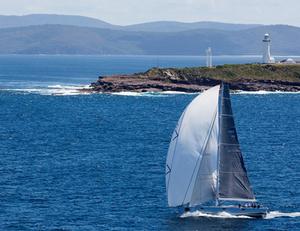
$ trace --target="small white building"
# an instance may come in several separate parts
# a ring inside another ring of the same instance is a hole
[[[267,32],[264,36],[263,43],[263,53],[262,62],[265,63],[269,63],[267,64],[274,63],[275,63],[275,61],[274,57],[271,57],[271,50],[270,52],[271,45],[271,41],[270,36]]]
[[[285,59],[281,61],[280,62],[280,63],[287,64],[296,64],[297,63],[294,59],[290,58],[286,58],[288,59]]]

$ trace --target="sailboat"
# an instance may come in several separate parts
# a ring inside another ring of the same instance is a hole
[[[186,211],[198,211],[210,214],[218,214],[224,212],[238,216],[263,217],[267,214],[268,210],[257,202],[249,181],[242,155],[235,126],[230,97],[230,93],[228,84],[223,83],[213,87],[197,96],[186,108],[182,114],[174,131],[170,142],[166,164],[166,187],[169,207],[181,207]]]

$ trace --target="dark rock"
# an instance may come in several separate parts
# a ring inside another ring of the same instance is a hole
[[[120,75],[99,77],[98,81],[90,85],[91,89],[86,91],[110,93],[111,92],[129,91],[138,92],[145,92],[152,91],[156,92],[163,91],[173,91],[194,92],[198,92],[221,83],[221,81],[228,82],[232,90],[255,91],[263,90],[270,91],[291,91],[293,92],[300,91],[300,65],[274,65],[246,64],[244,65],[225,65],[210,69],[205,67],[195,68],[182,68],[184,69],[168,68],[162,69],[158,68],[154,68],[142,73],[138,73],[130,75]]]

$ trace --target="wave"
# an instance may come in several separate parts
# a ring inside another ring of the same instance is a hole
[[[114,92],[116,93],[111,93],[112,95],[125,96],[143,96],[147,94],[147,93],[132,92]]]
[[[142,97],[164,97],[168,95],[164,94],[160,93],[162,92],[116,92],[114,93],[110,93],[113,95],[121,96],[125,96]]]
[[[146,97],[144,96],[153,97],[162,97],[170,95],[188,95],[199,94],[197,93],[190,93],[186,92],[172,91],[154,92],[129,92],[123,91],[125,92],[119,92],[111,93],[112,95],[125,96],[133,96],[137,97],[141,96]]]
[[[196,92],[192,93],[190,92],[172,91],[152,92],[138,92],[122,91],[124,92],[119,92],[109,93],[113,95],[124,96],[145,97],[161,97],[171,95],[196,95],[202,93],[200,92]],[[244,95],[244,94],[254,95],[258,95],[277,94],[300,94],[300,92],[296,92],[276,91],[267,91],[262,90],[258,91],[234,91],[233,94],[239,94]]]
[[[80,91],[83,89],[89,89],[89,86],[87,85],[79,86],[78,84],[77,86],[71,85],[50,85],[46,87],[26,88],[12,88],[2,89],[0,90],[8,91],[12,91],[26,93],[32,94],[49,95],[61,96],[76,95],[81,95],[90,94],[90,93]]]
[[[186,95],[193,95],[198,94],[201,92],[196,93],[198,92],[192,93],[188,92],[176,91],[165,91],[161,92],[161,94],[165,94],[169,95],[167,94],[172,95],[183,95],[181,94]]]
[[[32,94],[49,95],[63,96],[74,95],[81,95],[92,94],[92,92],[84,92],[80,90],[85,89],[90,89],[90,85],[80,85],[82,86],[76,85],[77,86],[71,85],[62,85],[58,84],[56,85],[49,85],[45,87],[40,86],[36,87],[22,88],[4,88],[0,89],[0,90],[5,91],[12,91]],[[165,97],[169,95],[188,94],[194,94],[196,93],[175,92],[176,91],[154,92],[127,92],[123,91],[125,92],[121,92],[109,93],[112,95],[123,96],[144,97]],[[103,93],[98,93],[101,94]]]
[[[80,90],[85,89],[90,89],[90,85],[65,85],[55,84],[57,85],[40,86],[36,86],[25,88],[0,88],[0,90],[9,91],[14,91],[34,94],[49,95],[59,95],[63,96],[72,95],[80,95],[93,94],[90,92],[84,92]],[[143,97],[162,97],[176,95],[195,95],[201,92],[195,93],[176,91],[150,92],[136,92],[124,91],[122,92],[109,93],[112,95],[122,96]],[[300,92],[295,92],[273,91],[267,91],[261,90],[259,91],[234,91],[233,94],[244,95],[257,95],[278,94],[300,94]]]
[[[248,216],[241,216],[233,215],[229,213],[225,212],[223,212],[216,214],[211,214],[205,213],[198,211],[194,211],[196,212],[187,212],[181,215],[180,218],[198,217],[217,218],[228,219],[226,218],[235,219],[253,219],[252,217]],[[271,219],[283,217],[290,218],[300,217],[300,212],[289,212],[271,211],[270,213],[269,211],[264,219]]]
[[[62,85],[58,84],[56,85],[48,85],[47,87],[51,89],[72,89],[76,90],[84,88],[89,88],[89,85],[85,85],[81,86],[80,84],[80,86],[76,85]]]
[[[202,93],[200,92],[191,93],[189,92],[172,91],[154,92],[129,92],[123,91],[125,92],[119,92],[111,93],[112,95],[125,96],[131,96],[138,97],[142,96],[143,97],[147,96],[156,97],[161,97],[171,95],[196,95]],[[267,91],[261,90],[259,91],[234,91],[233,94],[250,95],[258,95],[277,94],[300,94],[300,92],[295,92],[275,91]]]

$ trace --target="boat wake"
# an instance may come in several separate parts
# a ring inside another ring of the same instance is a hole
[[[244,219],[253,219],[252,217],[246,216],[239,216],[233,215],[229,213],[225,212],[223,212],[216,214],[212,214],[204,213],[199,211],[196,211],[192,212],[187,212],[181,215],[180,218],[200,217],[215,218],[221,218],[225,219],[227,218]]]
[[[180,218],[202,217],[211,218],[215,218],[228,219],[226,218],[235,219],[255,219],[255,218],[248,216],[241,216],[233,215],[229,213],[225,212],[223,212],[216,214],[211,214],[205,213],[198,211],[194,211],[196,212],[187,212],[181,215]],[[294,212],[288,213],[277,211],[271,211],[270,213],[269,211],[264,219],[271,219],[283,217],[287,218],[291,218],[300,217],[300,212]]]
[[[269,212],[265,218],[266,219],[270,219],[282,217],[289,217],[291,218],[300,217],[300,212],[296,212],[286,213],[278,211],[272,211],[270,212]]]

